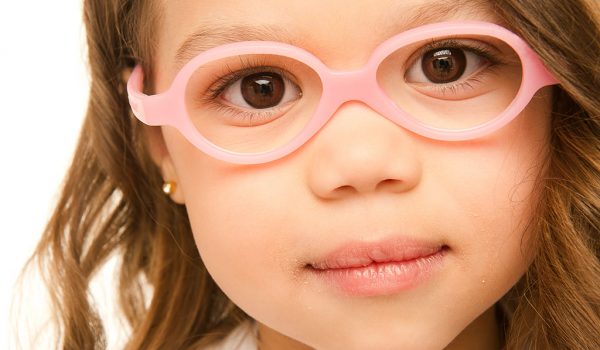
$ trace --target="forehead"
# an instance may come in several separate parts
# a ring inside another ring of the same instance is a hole
[[[374,1],[354,0],[311,0],[258,0],[250,1],[228,0],[163,0],[162,5],[163,13],[154,64],[173,74],[186,62],[199,53],[212,47],[231,42],[251,40],[267,40],[287,42],[304,48],[314,53],[325,62],[335,57],[363,61],[378,43],[395,34],[418,25],[454,19],[471,19],[497,21],[487,1],[479,0],[381,0]],[[336,64],[330,61],[332,68]]]

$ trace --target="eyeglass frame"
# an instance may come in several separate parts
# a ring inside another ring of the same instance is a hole
[[[375,48],[367,62],[359,69],[348,71],[333,70],[311,53],[301,48],[285,43],[270,41],[245,41],[221,45],[202,52],[186,63],[176,75],[169,88],[162,93],[151,95],[142,94],[143,76],[141,65],[137,64],[127,82],[128,99],[134,115],[142,122],[151,126],[171,126],[176,128],[186,139],[200,150],[217,159],[236,164],[258,164],[277,160],[297,150],[317,133],[329,120],[343,103],[350,101],[361,101],[376,112],[402,127],[417,134],[431,139],[445,141],[464,141],[482,137],[495,131],[508,124],[527,106],[536,92],[543,87],[559,83],[543,64],[538,56],[523,39],[509,30],[494,23],[478,21],[447,21],[420,26],[400,33],[386,40]],[[272,150],[258,153],[242,153],[230,151],[216,145],[203,136],[193,124],[186,108],[185,93],[189,79],[201,65],[223,58],[249,54],[274,55],[287,57],[305,64],[317,73],[322,83],[322,93],[313,116],[301,132],[285,144]],[[377,72],[381,63],[400,48],[428,39],[450,37],[457,35],[480,35],[494,37],[510,45],[520,59],[522,66],[522,76],[520,88],[510,105],[495,118],[477,126],[459,130],[431,127],[417,120],[404,111],[384,92],[377,80]]]

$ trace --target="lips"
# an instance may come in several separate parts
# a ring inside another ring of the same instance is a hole
[[[440,243],[397,236],[377,242],[350,242],[342,245],[320,258],[309,264],[309,267],[318,270],[345,269],[363,267],[368,266],[374,263],[405,262],[427,257],[446,249],[448,247]]]
[[[347,296],[356,297],[371,297],[396,294],[413,288],[424,282],[444,267],[446,253],[451,248],[439,242],[427,241],[398,236],[375,242],[352,242],[346,243],[306,266],[310,276],[315,279],[316,283],[333,287]]]

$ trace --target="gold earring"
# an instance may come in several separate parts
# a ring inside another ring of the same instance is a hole
[[[176,183],[173,181],[168,181],[164,183],[162,187],[163,192],[167,195],[171,195],[175,190]]]

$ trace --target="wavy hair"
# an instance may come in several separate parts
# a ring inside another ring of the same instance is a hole
[[[141,62],[145,72],[152,72],[152,55],[155,49],[154,34],[161,21],[158,3],[150,0],[85,0],[84,11],[91,76],[91,86],[89,104],[74,157],[64,181],[59,200],[28,266],[37,265],[44,277],[52,303],[58,332],[57,349],[104,349],[107,345],[103,324],[90,298],[90,282],[109,257],[115,255],[119,258],[117,293],[120,309],[131,330],[125,349],[183,349],[206,345],[223,337],[248,316],[225,296],[207,272],[195,246],[185,207],[176,204],[162,193],[160,171],[150,157],[146,140],[147,127],[139,123],[130,112],[123,75],[136,62]],[[534,223],[534,259],[526,274],[500,301],[506,349],[600,349],[600,164],[600,5],[594,0],[502,0],[489,3],[535,50],[561,83],[555,91],[548,170],[542,181],[542,197]],[[150,73],[145,81],[153,81]]]

